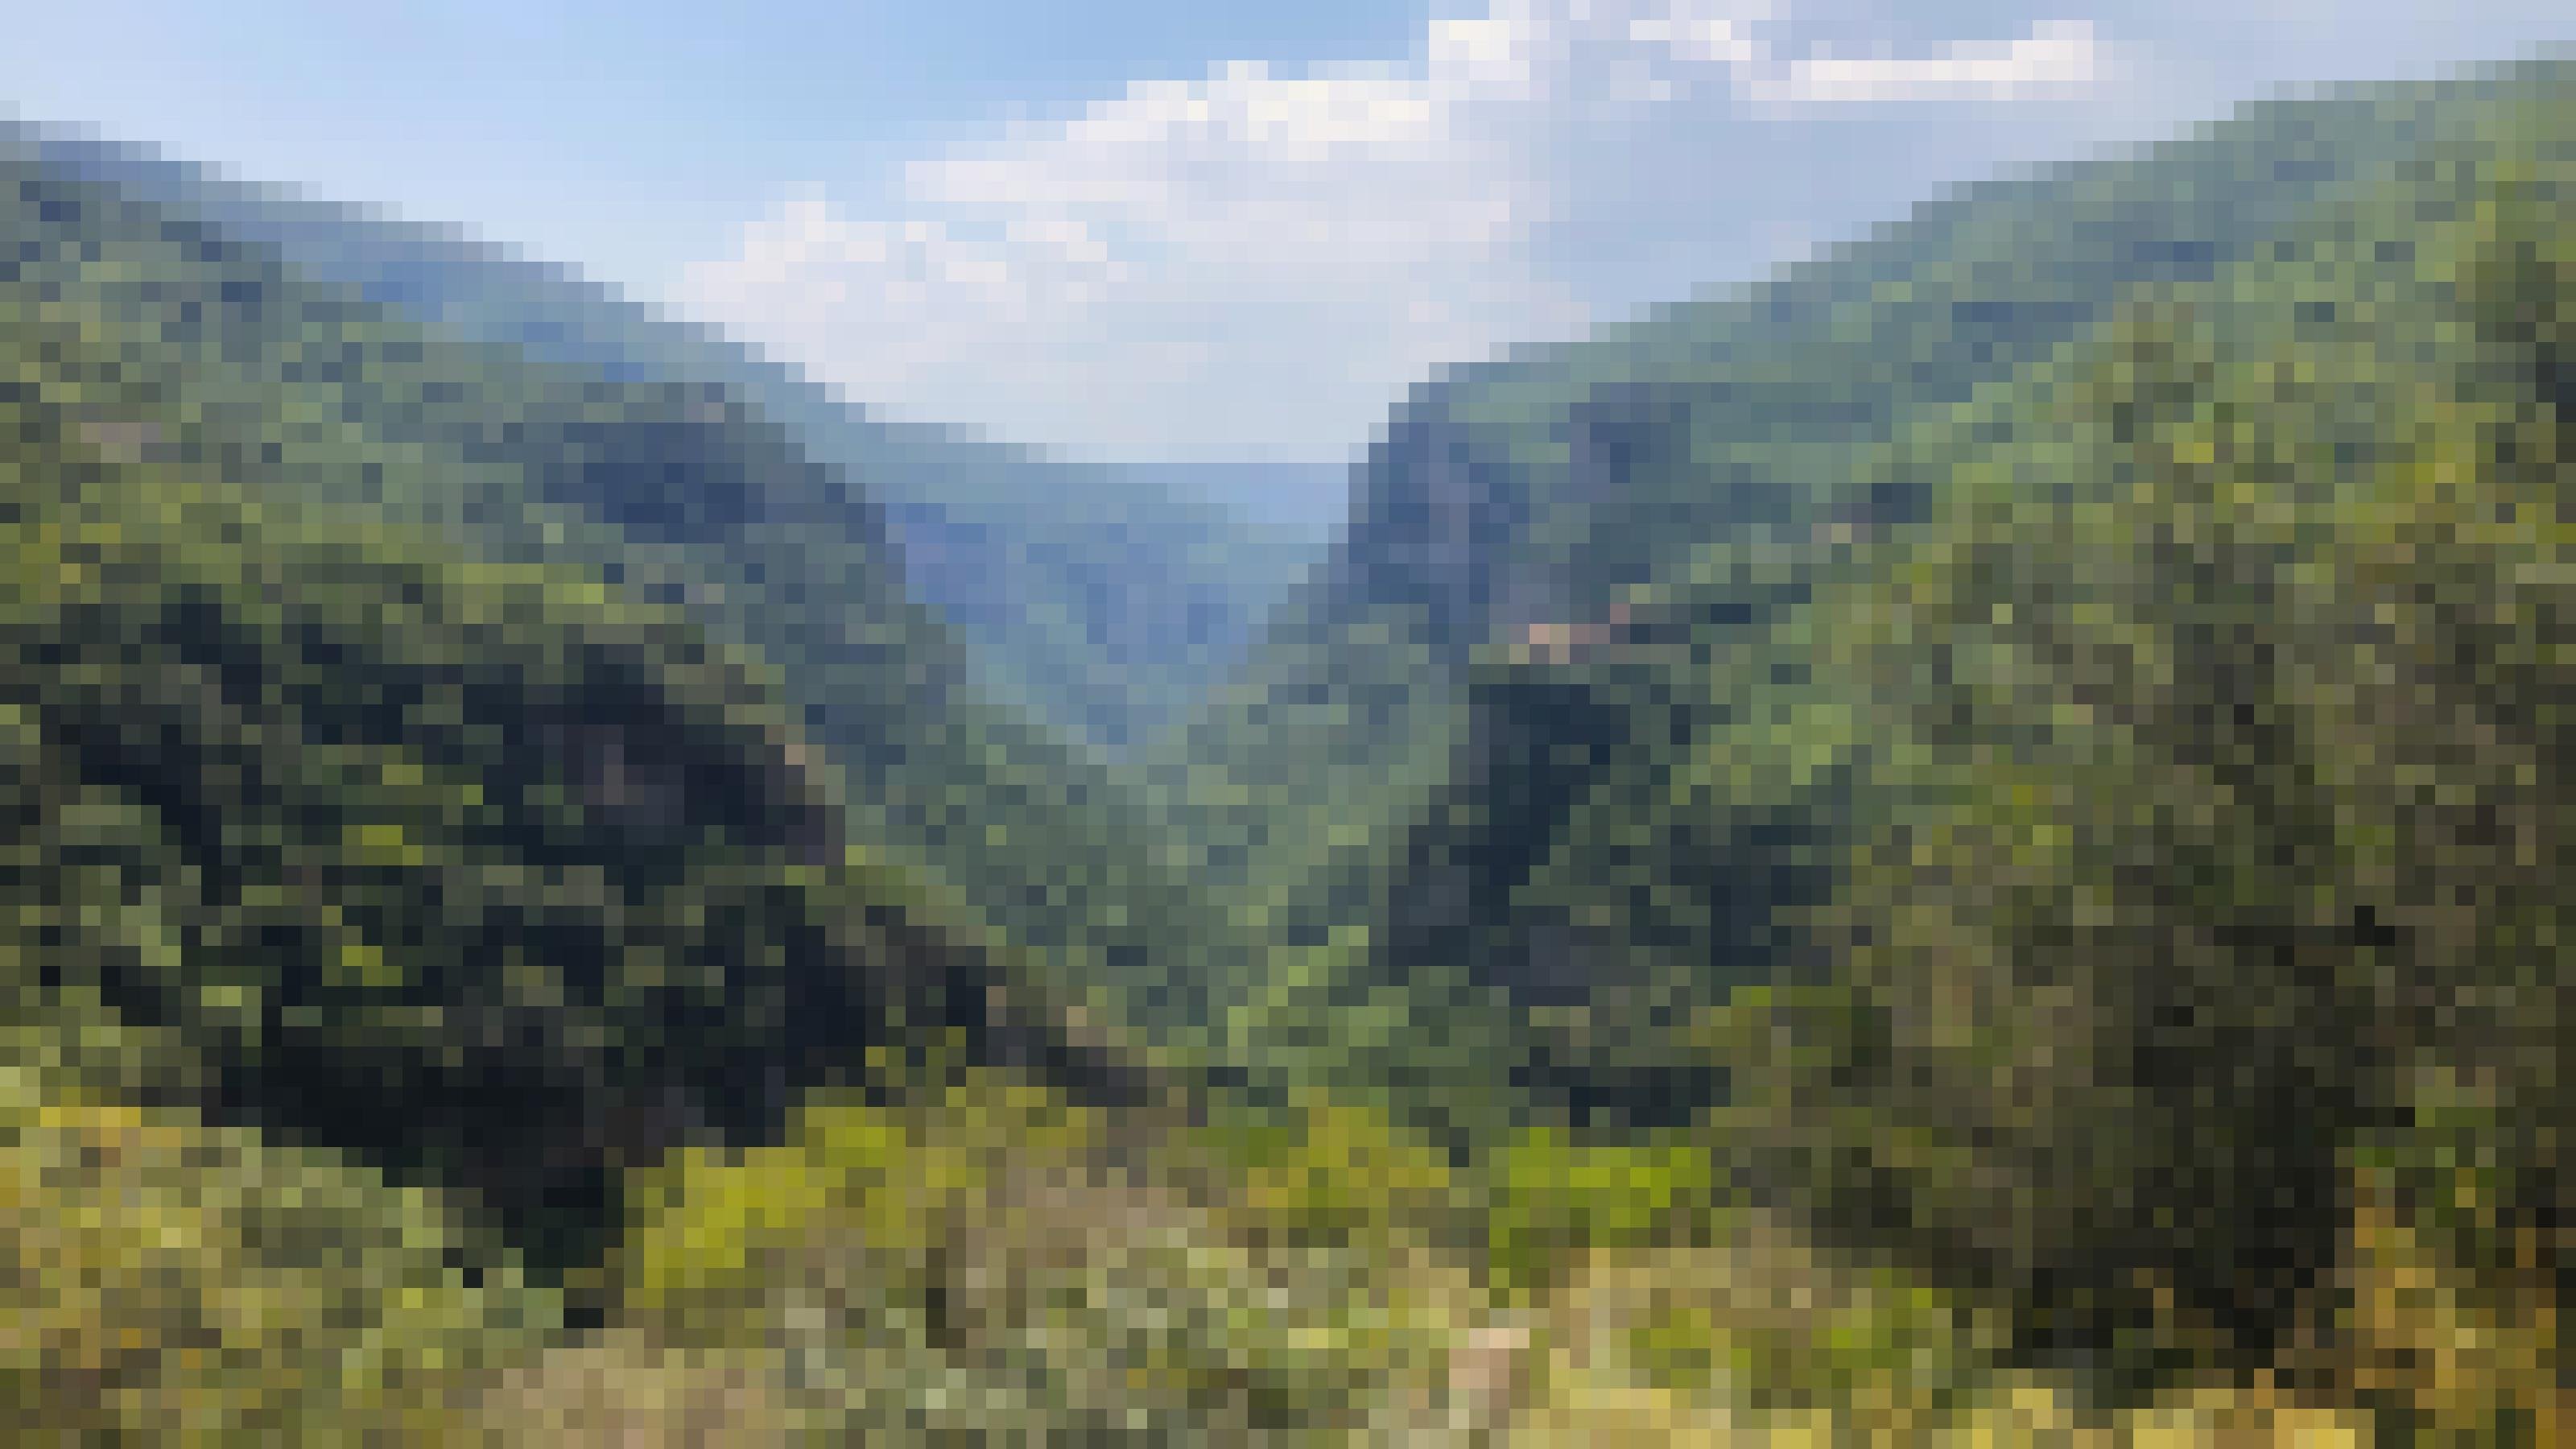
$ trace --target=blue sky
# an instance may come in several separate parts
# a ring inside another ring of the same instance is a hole
[[[178,4],[163,0],[30,1],[0,51],[0,107],[415,219],[455,223],[737,333],[894,415],[963,424],[1078,456],[1145,459],[1349,457],[1409,384],[1439,368],[1743,280],[1969,179],[2173,134],[2244,99],[2333,81],[2427,75],[2576,45],[2576,7],[2559,0],[1471,0],[1233,4],[1167,0],[736,3]]]

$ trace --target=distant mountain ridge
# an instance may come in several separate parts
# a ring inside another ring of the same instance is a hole
[[[235,240],[271,246],[301,269],[464,338],[510,346],[618,382],[721,386],[797,432],[819,460],[839,468],[880,502],[913,595],[955,623],[986,688],[1086,743],[1121,752],[1170,726],[1243,655],[1262,618],[1323,543],[1318,510],[1255,496],[1275,484],[1318,492],[1311,472],[1297,467],[1072,464],[946,427],[886,420],[790,367],[566,272],[439,226],[400,222],[242,182],[135,147],[54,134],[20,122],[0,128],[56,166],[205,218]]]

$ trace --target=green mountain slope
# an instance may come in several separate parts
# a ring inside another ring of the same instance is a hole
[[[1155,982],[1155,953],[1185,943],[1187,898],[1153,861],[1148,817],[1105,770],[979,694],[962,647],[905,593],[873,499],[748,401],[708,383],[608,382],[581,368],[427,330],[212,230],[202,219],[133,200],[24,155],[6,164],[15,288],[68,328],[111,324],[136,341],[111,390],[83,399],[82,425],[135,454],[205,467],[434,532],[495,560],[572,563],[640,598],[686,607],[723,639],[775,662],[806,729],[854,775],[847,815],[855,840],[929,872],[993,927],[1058,959],[1068,980]]]
[[[1826,868],[1862,796],[1855,761],[1884,746],[1870,692],[1816,663],[1827,601],[1889,566],[1887,548],[1938,512],[1954,480],[1907,440],[2007,420],[1962,410],[2097,327],[2136,289],[2199,284],[2284,245],[2310,245],[2321,205],[2390,184],[2420,154],[2473,157],[2501,106],[2563,82],[2563,70],[2534,65],[2502,77],[2256,106],[2206,132],[2143,152],[1974,189],[1738,296],[1676,306],[1578,345],[1460,371],[1416,391],[1358,478],[1352,523],[1334,560],[1277,626],[1266,652],[1163,766],[1196,857],[1217,863],[1243,914],[1289,919],[1299,954],[1282,966],[1248,949],[1218,998],[1249,1004],[1244,1050],[1288,1039],[1336,1064],[1345,1004],[1477,1039],[1460,1058],[1489,1064],[1447,1111],[1491,1117],[1494,1100],[1657,1119],[1701,1101],[1676,1022],[1803,957],[1776,939],[1777,918],[1832,901]],[[1520,1087],[1496,1088],[1494,1061],[1519,1067]]]
[[[1152,468],[1063,463],[929,429],[878,428],[872,435],[810,417],[803,428],[819,455],[839,460],[879,491],[912,594],[934,608],[966,644],[976,677],[991,694],[1119,762],[1168,734],[1247,655],[1260,623],[1321,552],[1320,543],[1260,520],[1245,493],[1265,477],[1259,470]]]
[[[541,414],[494,409],[478,449],[425,344],[316,303],[208,246],[90,189],[22,168],[0,189],[13,269],[0,291],[0,356],[8,357],[0,485],[13,550],[0,603],[8,735],[8,984],[19,1021],[106,1019],[164,1028],[171,1052],[114,1069],[174,1079],[218,1116],[362,1153],[402,1178],[463,1189],[541,1263],[574,1262],[610,1223],[618,1169],[692,1137],[759,1135],[809,1083],[850,1080],[874,1043],[903,1048],[957,1026],[980,1051],[1037,1061],[1073,1040],[1042,967],[985,934],[909,870],[853,843],[848,787],[769,669],[689,616],[636,599],[657,556],[583,514],[579,474],[547,475],[511,433]],[[663,505],[694,508],[780,452],[774,435],[674,419],[677,399],[589,388],[571,454],[641,450],[656,467],[721,460]],[[889,739],[950,726],[900,714],[919,688],[885,690]],[[495,369],[479,378],[541,405],[554,378]],[[722,577],[680,561],[676,586],[704,591]]]
[[[1337,597],[1341,617],[1405,622],[1432,683],[1379,718],[1456,721],[1447,759],[1415,777],[1418,805],[1327,910],[1339,944],[1273,978],[1249,1037],[1306,1071],[1394,1088],[1432,1118],[1484,1134],[1533,1111],[1624,1127],[1710,1118],[1750,1176],[1855,1251],[1886,1252],[2010,1307],[2024,1352],[2091,1364],[2130,1391],[2179,1365],[2268,1365],[2333,1319],[2361,1163],[2412,1162],[2414,1204],[2451,1200],[2451,1253],[2497,1265],[2569,1206],[2549,1128],[2564,1110],[2562,757],[2569,212],[2576,167],[2569,68],[2535,64],[2480,81],[2267,110],[2166,152],[1960,207],[1953,235],[1989,235],[2029,282],[1969,285],[1948,261],[1908,276],[1885,254],[1832,260],[1739,305],[1752,330],[1849,281],[1854,297],[1740,355],[1682,344],[1665,320],[1608,343],[1462,380],[1432,397],[1448,439],[1400,421],[1343,567],[1395,581]],[[2190,231],[2213,221],[2202,177],[2273,175],[2286,137],[2312,137],[2318,187],[2208,247],[2208,267],[2050,271],[2102,206]],[[2476,1184],[2443,1184],[2428,1163],[2433,1122],[2479,1143]],[[1304,706],[1358,717],[1388,643],[1350,622],[1363,683]],[[2005,346],[1972,324],[1996,309],[2032,320]],[[1283,767],[1284,790],[1322,791],[1311,756]]]
[[[210,1129],[191,1113],[97,1101],[21,1061],[0,1090],[0,1310],[12,1326],[0,1377],[21,1442],[130,1443],[182,1441],[451,1444],[470,1426],[464,1411],[487,1377],[541,1348],[561,1327],[560,1301],[468,1247],[430,1193],[396,1188],[325,1153],[284,1149],[238,1129]]]
[[[2395,175],[2309,217],[2284,245],[2201,285],[2135,295],[2095,335],[1908,444],[1907,460],[1955,480],[1929,534],[1830,602],[1816,636],[1878,703],[1870,770],[1889,807],[1854,833],[1838,910],[1819,934],[1882,1035],[1877,1061],[1845,1082],[1919,1145],[1911,1162],[1883,1155],[1867,1208],[1837,1183],[1845,1219],[2044,1306],[2042,1343],[2107,1343],[2191,1321],[2241,1361],[2262,1360],[2331,1317],[2359,1163],[2424,1154],[2426,1128],[2473,1133],[2476,1184],[2415,1176],[2410,1201],[2449,1203],[2450,1252],[2501,1274],[2517,1235],[2566,1218],[2570,1197],[2548,1123],[2564,1112],[2564,794],[2568,378],[2563,357],[2576,302],[2567,229],[2576,147],[2566,70],[2536,69],[2480,104],[2459,106]]]
[[[1283,529],[1257,491],[1279,481],[1265,469],[1130,468],[1061,462],[928,426],[881,421],[798,373],[550,267],[471,241],[450,229],[400,223],[226,179],[143,151],[21,129],[17,137],[51,165],[211,222],[230,240],[272,248],[301,271],[458,336],[502,345],[621,383],[715,386],[795,431],[807,453],[877,500],[911,595],[954,626],[979,687],[1081,741],[1116,752],[1158,736],[1241,659],[1259,622],[1320,547],[1310,528]]]

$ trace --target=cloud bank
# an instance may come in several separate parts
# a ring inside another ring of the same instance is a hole
[[[1892,136],[2097,95],[2114,56],[2086,21],[2054,20],[1901,53],[1793,40],[1781,8],[1751,0],[1496,0],[1483,15],[1433,20],[1410,58],[1277,75],[1258,62],[1228,62],[1195,81],[1145,81],[1067,121],[1023,124],[908,168],[897,196],[864,211],[810,190],[744,227],[731,255],[687,269],[673,304],[896,416],[984,425],[999,436],[1107,458],[1330,457],[1356,450],[1412,381],[1519,343],[1567,338],[1679,286],[1733,280],[1791,253],[1822,226],[1882,215],[1913,161]],[[1839,178],[1855,196],[1819,207],[1819,187]],[[1875,182],[1834,157],[1882,157]]]

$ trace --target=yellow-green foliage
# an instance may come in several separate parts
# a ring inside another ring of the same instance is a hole
[[[1447,1226],[1457,1190],[1447,1157],[1431,1144],[1409,1133],[1373,1105],[1331,1101],[1310,1093],[1299,1107],[1274,1119],[1209,1128],[1189,1135],[1174,1148],[1215,1166],[1228,1184],[1226,1213],[1244,1232],[1271,1241],[1338,1243],[1406,1237]]]
[[[425,1194],[393,1190],[317,1158],[262,1146],[241,1132],[209,1129],[185,1116],[61,1094],[53,1074],[14,1064],[0,1070],[0,1393],[15,1442],[381,1443],[446,1441],[454,1409],[502,1359],[534,1348],[553,1309],[497,1271],[484,1286],[469,1287],[448,1262],[453,1251]]]
[[[820,1231],[846,1235],[882,1257],[920,1256],[940,1246],[953,1216],[1008,1166],[1023,1170],[1074,1162],[1099,1129],[1094,1115],[1030,1087],[977,1073],[930,1106],[820,1100],[801,1110],[796,1129],[784,1145],[740,1151],[692,1148],[639,1176],[637,1227],[620,1250],[626,1305],[639,1315],[683,1325],[695,1336],[721,1338],[775,1286],[774,1275]]]
[[[2396,1404],[2422,1443],[2487,1446],[2561,1443],[2576,1421],[2576,1405],[2558,1332],[2559,1300],[2536,1231],[2508,1231],[2492,1220],[2493,1185],[2438,1138],[2417,1156],[2401,1150],[2392,1168],[2365,1159],[2360,1172],[2336,1338],[2323,1352],[2319,1376],[2351,1395]],[[2430,1110],[2457,1110],[2455,1100]]]
[[[1489,1269],[1498,1287],[1510,1294],[1550,1287],[1580,1250],[1705,1242],[1725,1215],[1718,1177],[1722,1161],[1705,1142],[1685,1134],[1643,1143],[1589,1144],[1574,1142],[1561,1130],[1541,1125],[1522,1131],[1497,1151],[1484,1172],[1483,1223]]]
[[[973,1434],[1138,1424],[1192,1442],[1235,1442],[1263,1427],[1333,1437],[1427,1397],[1474,1306],[1466,1277],[1397,1242],[1285,1240],[1243,1230],[1273,1216],[1364,1212],[1345,1188],[1301,1202],[1296,1185],[1321,1186],[1283,1166],[1262,1202],[1196,1203],[1156,1164],[1114,1162],[1101,1118],[980,1074],[929,1100],[890,1106],[831,1104],[808,1109],[789,1144],[734,1155],[687,1154],[658,1173],[620,1260],[626,1318],[668,1340],[719,1353],[763,1348],[782,1356],[797,1415],[830,1431],[905,1438],[932,1426]],[[1370,1158],[1391,1148],[1366,1115],[1318,1110],[1329,1150]],[[1439,1185],[1436,1173],[1379,1168],[1369,1180],[1403,1189]]]

